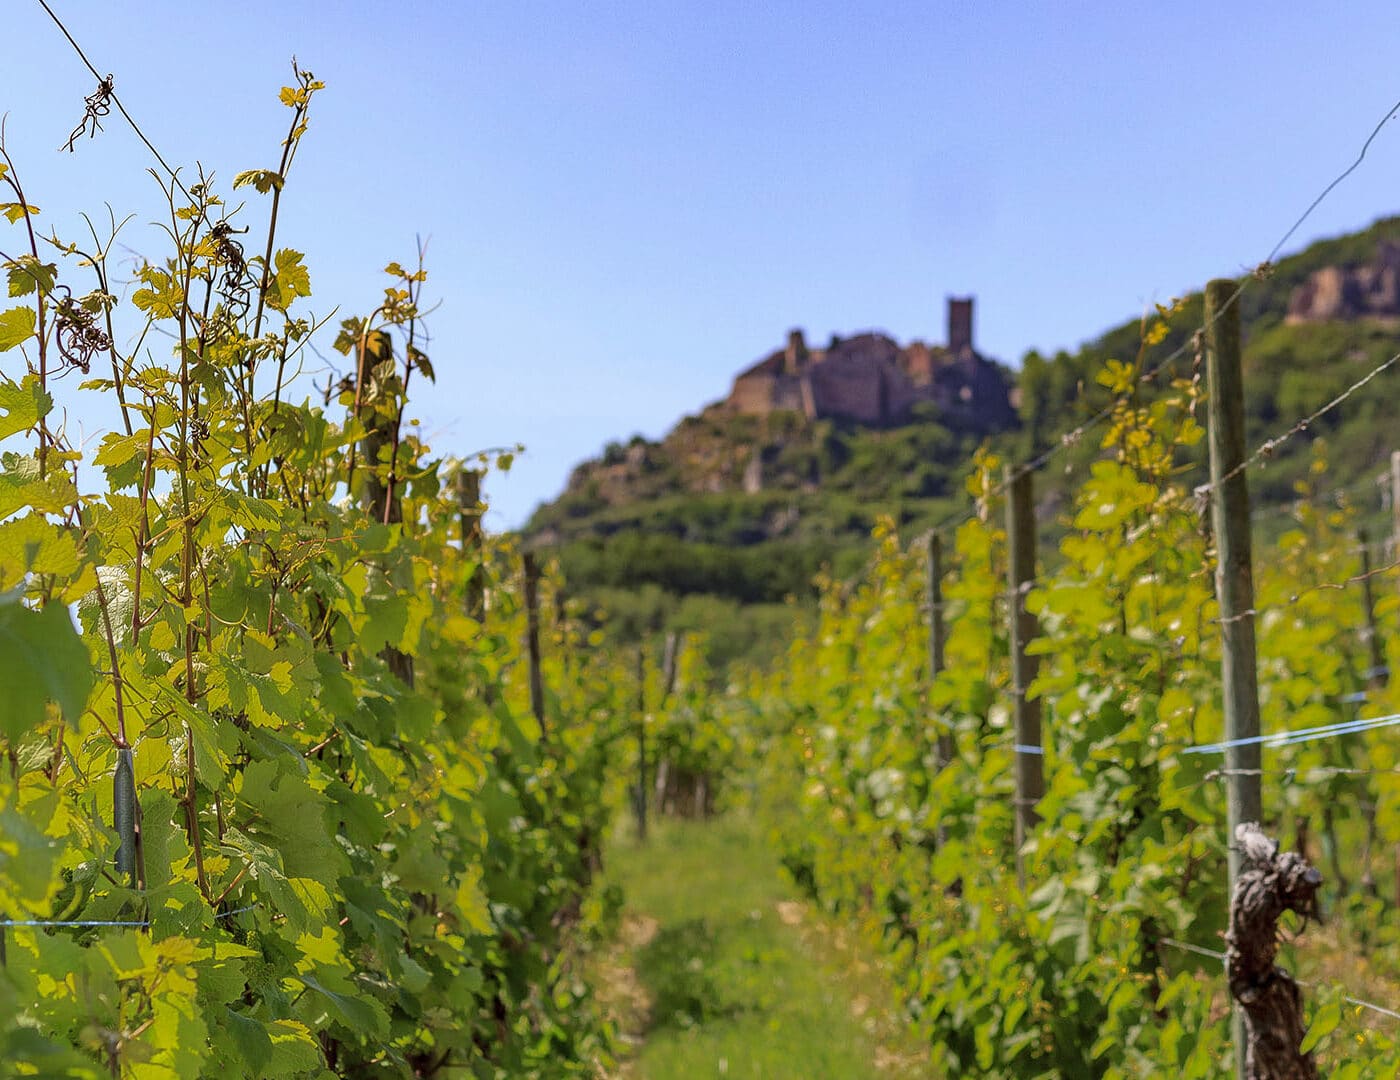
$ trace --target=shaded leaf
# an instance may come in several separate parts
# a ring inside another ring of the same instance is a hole
[[[36,612],[23,605],[16,593],[0,597],[0,685],[5,688],[4,704],[0,711],[0,732],[13,740],[43,723],[47,714],[46,703],[56,701],[69,724],[77,724],[94,682],[88,651],[75,630],[65,607],[54,603]]]

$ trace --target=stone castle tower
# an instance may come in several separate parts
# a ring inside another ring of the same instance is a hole
[[[973,351],[973,313],[974,297],[958,298],[949,297],[947,303],[948,326],[947,331],[947,350],[956,357],[961,355],[964,351]]]

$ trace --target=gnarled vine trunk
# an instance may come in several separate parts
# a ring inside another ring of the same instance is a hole
[[[1246,1041],[1244,1076],[1249,1080],[1320,1080],[1312,1054],[1299,1051],[1306,1030],[1301,990],[1289,973],[1276,966],[1278,920],[1286,910],[1308,917],[1316,912],[1316,893],[1323,879],[1299,852],[1278,853],[1277,844],[1265,835],[1257,822],[1238,825],[1235,838],[1244,864],[1231,901],[1227,959],[1229,990],[1243,1012]]]

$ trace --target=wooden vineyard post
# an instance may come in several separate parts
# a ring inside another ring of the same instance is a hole
[[[638,778],[636,788],[636,812],[637,834],[639,842],[645,842],[647,838],[647,806],[648,802],[647,781],[646,697],[645,651],[639,646],[637,656],[637,708]]]
[[[677,674],[679,639],[676,631],[668,631],[665,640],[662,667],[662,698],[659,708],[664,709],[674,690]],[[672,800],[671,796],[672,772],[669,760],[658,755],[653,771],[652,786],[655,799],[655,805],[659,814],[666,812]]]
[[[1390,461],[1391,469],[1391,493],[1392,529],[1391,562],[1400,561],[1400,450],[1392,452]],[[1400,844],[1396,844],[1394,852],[1395,865],[1396,904],[1400,906]]]
[[[1365,674],[1368,690],[1379,690],[1386,685],[1388,674],[1376,617],[1369,535],[1366,529],[1358,528],[1357,537],[1361,567],[1360,582],[1363,592],[1363,604],[1364,626],[1361,634],[1368,648],[1369,667]],[[1366,814],[1367,828],[1362,857],[1361,884],[1369,896],[1378,897],[1379,892],[1373,871],[1371,857],[1377,829],[1378,804],[1373,802]],[[1360,716],[1360,705],[1355,715]]]
[[[1362,587],[1364,624],[1362,635],[1368,650],[1369,667],[1365,674],[1368,690],[1379,690],[1385,686],[1388,674],[1377,624],[1368,531],[1359,527],[1357,535],[1361,566],[1360,583]],[[1361,884],[1369,896],[1378,897],[1379,892],[1373,871],[1371,858],[1377,827],[1378,804],[1373,802],[1366,814],[1367,828],[1362,857]],[[1355,715],[1360,715],[1359,704]]]
[[[364,456],[364,476],[359,489],[360,504],[370,519],[387,525],[403,523],[402,500],[394,472],[395,464],[391,459],[387,476],[380,477],[381,458],[387,450],[392,460],[395,455],[397,418],[394,413],[386,411],[387,403],[380,401],[360,409],[357,403],[356,414],[366,428],[359,447]],[[357,391],[357,402],[364,391],[365,373],[378,365],[392,360],[391,340],[385,331],[374,331],[363,339],[359,356],[360,385]],[[416,684],[413,657],[388,644],[379,654],[394,675],[411,688]],[[352,453],[350,465],[352,481],[355,461]]]
[[[942,539],[936,531],[930,531],[927,542],[927,567],[929,607],[928,612],[929,654],[929,680],[930,690],[944,669],[945,659],[945,646],[944,605],[942,591]],[[942,729],[941,724],[935,742],[935,766],[941,772],[951,762],[954,751],[952,733]],[[941,848],[946,841],[946,828],[940,820],[936,833],[936,844]]]
[[[1390,462],[1392,526],[1392,550],[1391,557],[1392,561],[1400,559],[1400,450],[1392,452]]]
[[[474,566],[466,587],[466,614],[479,623],[485,623],[485,570],[482,564],[484,552],[480,490],[481,472],[477,470],[460,469],[456,477],[456,488],[461,524],[461,550],[464,559],[471,560]]]
[[[539,567],[533,553],[526,552],[523,557],[525,603],[527,621],[526,634],[527,654],[529,670],[529,692],[531,709],[539,728],[542,742],[546,740],[547,736],[539,637],[538,589]]]
[[[1226,745],[1225,764],[1227,787],[1228,866],[1230,895],[1234,897],[1242,869],[1242,854],[1235,841],[1240,826],[1262,820],[1260,744],[1239,742],[1258,737],[1259,725],[1249,500],[1247,486],[1239,307],[1234,301],[1238,285],[1230,279],[1216,279],[1207,284],[1205,295],[1205,347],[1208,371],[1208,415],[1212,523],[1217,552],[1215,581],[1222,641],[1222,691]],[[1245,1079],[1246,1044],[1240,1009],[1232,1017],[1238,1076]]]
[[[1035,579],[1035,520],[1032,473],[1008,468],[1006,472],[1009,554],[1009,616],[1015,733],[1015,839],[1018,881],[1024,887],[1024,861],[1021,849],[1040,819],[1036,807],[1044,793],[1041,701],[1027,696],[1038,669],[1038,659],[1027,652],[1027,646],[1039,633],[1038,621],[1026,608],[1026,596]]]
[[[663,688],[662,705],[666,703],[674,691],[677,677],[677,671],[679,652],[679,634],[675,631],[670,631],[666,634],[663,657]]]
[[[1369,535],[1365,529],[1359,529],[1357,535],[1360,552],[1365,626],[1363,633],[1367,643],[1370,667],[1365,678],[1369,687],[1376,689],[1385,685],[1387,676],[1386,665],[1376,619],[1374,591],[1371,578],[1372,568],[1369,546]]]

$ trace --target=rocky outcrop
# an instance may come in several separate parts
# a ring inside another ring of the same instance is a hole
[[[1313,273],[1291,294],[1286,320],[1290,324],[1309,322],[1366,318],[1400,318],[1400,244],[1382,240],[1378,245],[1375,259],[1370,263],[1358,266],[1329,266]]]
[[[1003,368],[979,355],[972,346],[972,300],[956,299],[949,301],[949,346],[935,346],[916,341],[903,348],[886,335],[867,332],[845,340],[835,339],[826,349],[808,349],[801,331],[791,331],[786,348],[774,352],[737,376],[725,405],[739,413],[762,416],[778,411],[797,412],[811,420],[838,419],[881,428],[909,422],[918,403],[932,403],[946,425],[988,434],[1016,424],[1010,377]]]

